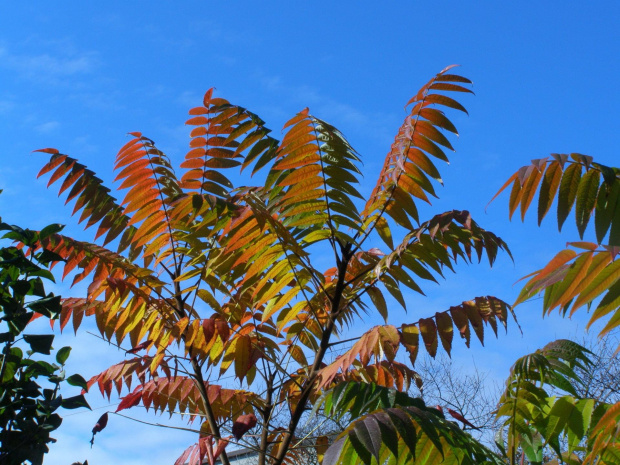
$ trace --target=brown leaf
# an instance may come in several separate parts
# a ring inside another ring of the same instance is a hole
[[[94,427],[93,426],[92,433],[93,435],[90,442],[92,447],[94,443],[94,438],[97,433],[102,431],[107,425],[108,421],[108,414],[106,411],[99,419]]]
[[[414,324],[407,325],[401,325],[401,342],[405,347],[410,355],[410,359],[413,366],[416,360],[419,348],[419,331],[418,327]]]
[[[92,430],[93,434],[93,435],[97,433],[102,431],[107,425],[108,419],[108,413],[106,412],[101,416]]]
[[[433,319],[431,318],[427,318],[419,320],[419,325],[423,340],[429,355],[434,358],[436,354],[437,350],[438,343],[437,334],[437,328]]]
[[[453,325],[452,320],[448,314],[444,312],[437,312],[435,318],[436,322],[438,331],[442,344],[448,354],[450,356],[453,337]]]

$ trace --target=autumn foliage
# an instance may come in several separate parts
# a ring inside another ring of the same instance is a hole
[[[403,394],[417,378],[414,363],[421,346],[433,357],[440,348],[451,354],[456,333],[469,346],[473,334],[482,344],[486,332],[507,328],[511,307],[495,296],[472,296],[435,315],[416,308],[405,322],[388,323],[393,301],[407,308],[407,292],[423,293],[424,284],[445,277],[458,261],[487,260],[492,266],[499,251],[509,252],[503,240],[479,225],[467,211],[451,211],[420,219],[417,205],[436,196],[435,186],[442,181],[436,163],[447,161],[446,149],[453,150],[448,134],[458,132],[444,111],[466,111],[453,96],[469,91],[469,80],[446,69],[431,79],[407,103],[407,114],[388,152],[374,188],[366,197],[360,192],[361,158],[337,128],[303,110],[285,124],[281,141],[274,139],[259,116],[208,91],[201,106],[190,109],[190,147],[178,171],[152,140],[135,131],[120,150],[115,161],[120,203],[88,167],[54,149],[42,149],[51,156],[39,175],[50,174],[49,184],[57,183],[83,224],[95,230],[95,242],[85,242],[55,233],[43,245],[63,258],[63,277],[73,275],[73,284],[87,280],[87,296],[64,299],[60,326],[78,329],[85,315],[95,318],[102,336],[126,348],[126,358],[88,381],[108,398],[114,392],[123,396],[118,411],[140,405],[158,411],[184,415],[200,431],[200,440],[179,458],[194,463],[219,457],[227,465],[227,444],[238,444],[258,451],[260,464],[297,463],[311,441],[324,464],[393,460],[403,464],[424,450],[429,464],[449,456],[461,463],[497,462],[499,458],[445,418],[443,413]],[[371,412],[369,404],[380,410],[364,418],[349,417],[351,424],[330,449],[326,436],[298,435],[300,423],[311,411],[329,413],[345,387],[353,383],[375,391],[377,399],[352,411],[361,416]],[[350,342],[350,331],[359,315],[370,313],[384,318],[385,324],[369,328]],[[264,185],[235,187],[227,172],[264,173]],[[511,212],[519,201],[527,210],[533,185],[511,197]],[[616,256],[593,256],[585,259],[607,267]],[[530,281],[524,298],[542,287]],[[376,400],[401,399],[401,404]],[[579,209],[582,223],[589,218]],[[555,173],[548,183],[558,184]],[[374,444],[378,436],[385,446]]]

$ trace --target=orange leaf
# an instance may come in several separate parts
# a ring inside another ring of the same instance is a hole
[[[185,124],[188,125],[194,125],[196,126],[201,125],[205,125],[209,122],[207,118],[203,116],[197,116],[187,120]]]
[[[32,151],[35,152],[41,152],[51,154],[58,154],[59,152],[57,149],[53,148],[42,148],[44,149],[39,149]]]

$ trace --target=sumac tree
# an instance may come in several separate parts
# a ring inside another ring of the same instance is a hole
[[[598,336],[604,337],[620,327],[620,186],[620,168],[606,166],[595,162],[589,155],[573,154],[553,154],[546,158],[534,160],[513,174],[495,196],[510,186],[509,210],[510,216],[519,208],[523,219],[538,192],[538,224],[543,220],[557,198],[557,220],[560,231],[573,210],[580,241],[568,243],[569,248],[558,253],[547,265],[523,278],[528,279],[515,302],[515,306],[538,294],[543,294],[543,316],[558,309],[562,316],[571,316],[584,307],[592,311],[586,329],[597,323],[603,324]],[[587,369],[588,351],[572,343],[552,343],[545,348],[519,360],[513,368],[498,410],[506,427],[505,453],[509,463],[515,464],[519,453],[531,463],[542,463],[545,446],[556,454],[552,460],[588,464],[620,464],[620,402],[609,404],[595,397],[590,389],[601,385],[596,379],[597,370]],[[594,224],[595,243],[582,240],[592,219]],[[545,392],[544,384],[566,391],[567,396],[558,397]],[[601,394],[609,395],[611,390],[604,388]],[[564,439],[565,448],[560,447],[560,438]]]
[[[221,459],[227,465],[226,445],[233,443],[257,449],[260,464],[294,463],[310,440],[325,463],[394,459],[403,464],[421,452],[431,461],[451,457],[464,464],[500,460],[436,410],[404,395],[416,375],[413,366],[421,346],[434,357],[440,346],[450,354],[455,332],[469,345],[473,333],[482,343],[485,330],[506,328],[511,310],[505,302],[493,296],[466,296],[466,301],[434,314],[416,309],[405,323],[389,324],[390,298],[406,308],[405,288],[422,294],[423,282],[435,282],[458,262],[487,259],[492,266],[499,251],[509,251],[501,239],[475,222],[467,211],[448,211],[426,219],[418,217],[418,202],[429,203],[441,178],[436,163],[447,161],[446,150],[454,150],[447,134],[457,130],[443,111],[466,111],[453,95],[469,91],[469,80],[445,68],[410,99],[406,116],[385,159],[374,188],[367,197],[358,191],[361,158],[338,129],[304,110],[285,123],[282,141],[274,139],[258,115],[207,92],[202,105],[190,110],[190,148],[177,173],[169,159],[152,140],[135,131],[116,157],[115,167],[124,199],[118,202],[95,174],[75,159],[50,148],[39,150],[52,156],[39,175],[50,174],[49,184],[61,183],[60,192],[73,202],[80,221],[96,230],[94,243],[57,234],[47,237],[44,245],[64,260],[63,277],[73,273],[73,283],[88,280],[88,295],[64,299],[60,325],[78,329],[84,316],[94,316],[102,336],[126,348],[128,357],[88,381],[105,395],[123,395],[118,411],[138,406],[185,416],[191,422],[199,423],[200,439],[177,462]],[[311,409],[330,413],[338,403],[361,415],[371,405],[384,410],[352,422],[330,451],[325,435],[297,434]],[[337,357],[333,355],[350,336],[349,327],[363,313],[379,314],[386,323],[368,329]],[[235,187],[225,172],[233,169],[254,173],[265,170],[264,185]],[[348,405],[356,399],[366,399],[366,405]],[[232,375],[242,384],[221,381]],[[364,394],[346,397],[363,386]]]

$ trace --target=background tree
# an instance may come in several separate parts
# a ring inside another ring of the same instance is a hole
[[[602,402],[613,404],[620,402],[620,353],[616,350],[620,343],[618,336],[618,331],[614,331],[603,337],[595,341],[590,339],[582,342],[582,345],[586,347],[592,354],[593,366],[588,370],[583,371],[577,370],[579,377],[585,382],[577,388],[580,397],[597,399]]]
[[[421,293],[420,281],[436,281],[460,259],[467,262],[486,255],[491,265],[506,244],[494,234],[481,228],[466,211],[448,211],[421,222],[416,204],[435,195],[433,181],[442,182],[434,160],[448,161],[444,151],[453,147],[442,131],[457,132],[441,109],[466,110],[447,93],[468,92],[468,80],[445,69],[433,78],[408,103],[408,113],[389,151],[374,189],[366,199],[357,191],[360,157],[338,130],[304,110],[287,122],[282,142],[273,139],[258,116],[207,91],[202,106],[190,110],[191,139],[180,177],[153,141],[136,132],[118,154],[115,167],[126,198],[118,204],[99,178],[76,160],[53,149],[42,149],[52,157],[40,174],[51,173],[50,184],[58,181],[87,227],[96,226],[101,246],[55,234],[45,244],[65,260],[63,276],[77,270],[73,283],[88,279],[88,296],[64,300],[61,327],[70,323],[77,329],[85,315],[94,315],[102,335],[128,347],[128,358],[88,381],[106,395],[136,386],[124,396],[118,411],[139,405],[202,420],[200,441],[184,453],[178,462],[220,459],[228,464],[225,446],[230,442],[258,449],[260,464],[293,462],[311,438],[320,457],[328,447],[325,435],[299,438],[299,427],[314,404],[319,412],[332,409],[318,399],[350,394],[359,386],[367,386],[369,403],[393,399],[390,389],[405,392],[416,375],[411,366],[396,359],[401,347],[413,365],[421,345],[434,357],[440,344],[450,354],[455,328],[469,346],[472,332],[483,343],[485,326],[507,326],[509,306],[493,296],[476,297],[431,316],[420,310],[399,326],[390,325],[385,292],[406,308],[402,286]],[[436,458],[447,454],[467,464],[498,458],[442,416],[441,412],[418,402],[377,421],[387,447],[380,451],[409,461],[422,446]],[[362,313],[376,311],[387,321],[367,331],[336,359],[333,355],[354,320]],[[224,170],[237,167],[255,172],[268,167],[263,186],[234,188]],[[343,461],[378,457],[376,446],[368,456],[364,447],[343,448]],[[230,372],[243,384],[235,389],[215,383]],[[364,437],[357,423],[347,427],[347,438]],[[242,437],[251,429],[259,434],[258,446]]]
[[[53,322],[61,315],[61,298],[45,291],[44,280],[55,280],[47,268],[50,262],[61,259],[58,255],[41,247],[41,241],[62,229],[61,225],[50,225],[40,232],[32,231],[0,222],[0,231],[7,231],[2,238],[20,242],[24,248],[8,246],[0,247],[0,308],[2,312],[0,340],[3,346],[0,358],[0,464],[19,465],[26,462],[41,464],[49,444],[57,441],[49,435],[61,425],[63,419],[57,412],[58,408],[72,409],[89,406],[82,394],[64,398],[60,393],[60,386],[64,381],[71,385],[86,388],[86,381],[78,374],[66,376],[64,366],[72,347],[63,347],[55,352],[55,363],[34,358],[35,354],[51,355],[54,335],[25,333],[35,315],[43,316]]]
[[[455,363],[446,356],[438,356],[435,360],[424,356],[416,365],[416,369],[422,381],[423,389],[422,397],[427,404],[452,408],[472,423],[475,428],[463,424],[464,429],[486,445],[493,446],[496,435],[500,429],[500,424],[496,415],[497,405],[504,389],[492,380],[489,373],[476,366],[463,366]],[[613,333],[598,339],[583,337],[579,343],[586,349],[584,352],[592,363],[586,366],[576,365],[573,370],[580,381],[572,384],[578,398],[594,399],[597,403],[615,404],[620,400],[618,389],[620,385],[620,356],[615,352],[618,342],[617,334]],[[557,395],[552,385],[547,387],[549,395]],[[415,396],[419,394],[413,389],[410,395]]]
[[[463,366],[456,363],[451,359],[442,355],[433,360],[429,357],[423,357],[416,366],[416,370],[420,376],[423,388],[422,397],[427,404],[440,406],[445,409],[450,408],[469,421],[473,426],[462,424],[463,429],[480,441],[488,445],[492,445],[494,435],[498,428],[495,412],[501,392],[501,386],[493,381],[488,373],[476,366]],[[416,396],[415,390],[411,395]]]
[[[571,341],[558,340],[533,353],[518,359],[513,366],[504,391],[498,404],[497,415],[502,427],[496,436],[496,441],[508,463],[553,463],[564,462],[577,464],[593,460],[599,463],[618,463],[619,456],[612,450],[593,452],[592,436],[596,434],[597,425],[609,413],[613,413],[613,406],[597,399],[580,397],[576,387],[584,383],[575,370],[576,366],[585,372],[592,364],[586,349]]]

